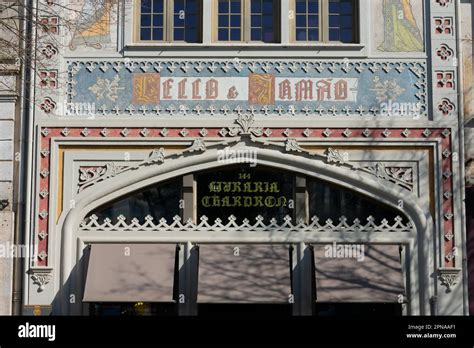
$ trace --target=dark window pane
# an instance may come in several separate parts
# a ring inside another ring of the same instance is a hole
[[[318,14],[319,12],[319,8],[318,10],[319,4],[317,0],[315,1],[310,1],[308,4],[308,12],[311,14]]]
[[[151,40],[151,29],[149,28],[141,28],[140,33],[140,39],[143,40]]]
[[[340,36],[340,41],[347,43],[353,42],[354,41],[353,32],[352,30],[341,30]]]
[[[263,3],[263,11],[261,11],[265,14],[273,14],[276,9],[273,7],[275,6],[273,1],[271,0],[264,0]]]
[[[339,2],[330,2],[329,5],[329,12],[332,13],[339,13],[340,11],[340,6]]]
[[[266,27],[273,27],[274,23],[273,16],[266,15],[264,16],[263,17],[263,26]]]
[[[198,13],[199,7],[198,0],[188,0],[186,4],[186,13],[189,14],[196,14]]]
[[[232,29],[231,31],[230,40],[235,41],[240,41],[241,39],[241,30],[239,29]]]
[[[229,25],[229,16],[227,15],[219,15],[218,22],[218,26],[221,27],[228,27]]]
[[[332,27],[338,27],[340,26],[340,22],[339,18],[341,17],[332,15],[330,16],[329,17],[329,26]]]
[[[275,38],[273,30],[269,29],[265,29],[263,35],[263,41],[266,42],[274,42],[275,40]]]
[[[306,0],[296,0],[296,13],[306,13]]]
[[[193,28],[197,27],[198,21],[198,17],[195,15],[187,15],[185,19],[186,26],[187,30],[189,26],[189,28]]]
[[[306,33],[306,29],[296,29],[296,40],[299,41],[306,41],[307,39]]]
[[[309,17],[308,15],[308,26],[311,27],[318,27],[319,23],[318,22],[318,16],[314,15],[310,15]]]
[[[175,28],[176,26],[180,27],[184,26],[184,16],[176,15],[174,17],[174,24]]]
[[[218,8],[218,12],[221,13],[229,13],[229,4],[228,0],[220,0],[219,3]]]
[[[260,13],[262,11],[261,0],[252,0],[251,3],[251,12],[254,13]]]
[[[179,41],[183,41],[184,39],[184,29],[176,28],[174,30],[174,40]]]
[[[232,15],[231,17],[230,26],[233,27],[240,27],[241,25],[241,16],[239,15]]]
[[[260,41],[262,40],[261,29],[252,29],[251,32],[251,40],[256,41]]]
[[[165,218],[169,224],[172,222],[174,216],[180,216],[180,211],[179,202],[181,194],[181,179],[177,179],[166,183],[162,183],[148,187],[140,191],[134,192],[124,197],[122,197],[106,205],[99,207],[88,216],[94,214],[98,217],[98,221],[102,221],[106,218],[111,219],[116,224],[118,216],[122,215],[126,218],[126,222],[131,223],[132,218],[137,218],[142,224],[146,221],[145,219],[148,215],[152,217],[154,223],[158,223],[161,218]]]
[[[240,13],[241,11],[241,2],[240,0],[238,1],[232,1],[231,4],[231,13]]]
[[[163,39],[163,29],[159,28],[155,28],[154,30],[153,28],[153,40],[162,41]]]
[[[163,15],[153,15],[153,26],[155,26],[162,27],[163,25]]]
[[[151,0],[142,0],[141,5],[141,13],[151,13]]]
[[[251,18],[251,26],[254,27],[260,27],[262,24],[262,17],[259,15],[252,15]]]
[[[339,30],[337,29],[330,29],[329,32],[329,40],[332,41],[339,41]]]
[[[341,27],[348,28],[352,27],[353,23],[353,19],[352,16],[342,16],[341,15],[340,20]]]
[[[164,11],[164,1],[162,0],[153,0],[153,12],[156,13],[163,13]]]
[[[184,4],[184,0],[174,0],[174,12],[176,13],[180,11],[185,10]]]
[[[197,29],[190,29],[186,31],[186,42],[190,42],[193,43],[198,42],[198,33]]]
[[[340,9],[340,13],[343,14],[352,14],[353,10],[352,2],[350,1],[342,3],[341,2]]]
[[[299,15],[297,16],[296,17],[296,26],[299,27],[306,27],[307,23],[306,25],[306,16],[304,15]]]
[[[228,41],[229,39],[228,30],[226,29],[219,29],[218,34],[218,40],[223,41]]]
[[[319,33],[318,29],[312,29],[308,30],[308,40],[311,41],[317,41],[319,40],[319,36],[318,33]]]
[[[141,26],[151,26],[151,15],[141,15]]]
[[[318,216],[320,222],[328,219],[332,219],[334,223],[339,223],[340,216],[345,216],[350,226],[357,217],[365,225],[369,216],[374,216],[377,225],[384,219],[387,219],[390,223],[394,223],[395,216],[404,216],[395,209],[375,201],[367,197],[342,187],[330,184],[321,180],[314,179],[310,179],[308,183],[309,207],[309,213],[311,217]]]

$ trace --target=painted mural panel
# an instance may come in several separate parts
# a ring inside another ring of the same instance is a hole
[[[116,21],[116,6],[114,0],[72,0],[70,4],[70,19],[71,23],[70,28],[70,36],[68,40],[68,46],[71,51],[75,51],[79,48],[92,49],[102,49],[112,47],[114,33],[112,24]]]
[[[374,3],[374,19],[373,28],[382,28],[382,30],[373,30],[375,37],[375,47],[378,52],[424,52],[423,31],[423,1],[417,0],[376,0]]]

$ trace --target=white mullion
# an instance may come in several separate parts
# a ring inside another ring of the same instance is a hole
[[[163,18],[164,16],[164,36],[163,38],[165,42],[172,42],[173,40],[173,30],[174,24],[173,26],[174,20],[174,0],[165,0],[166,2],[164,9],[165,12]]]
[[[281,44],[289,44],[290,42],[290,1],[295,1],[293,0],[281,0],[280,19],[280,27],[275,29],[280,30],[280,36],[279,34]],[[295,16],[295,13],[292,14]]]
[[[205,0],[201,1],[202,11],[202,22],[201,26],[202,44],[208,44],[212,43],[212,39],[213,25],[218,25],[217,14],[215,15],[215,19],[213,15],[215,11],[213,9],[214,1]]]

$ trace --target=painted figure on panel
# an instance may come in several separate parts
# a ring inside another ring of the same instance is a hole
[[[111,42],[110,29],[111,20],[112,0],[82,0],[77,3],[82,3],[81,9],[77,12],[81,14],[76,18],[75,29],[68,47],[72,50],[74,50],[79,46],[84,46],[98,49],[102,49],[102,44]]]
[[[383,0],[384,32],[384,42],[377,48],[381,51],[392,52],[416,52],[423,51],[423,41],[420,29],[414,15],[411,0]]]

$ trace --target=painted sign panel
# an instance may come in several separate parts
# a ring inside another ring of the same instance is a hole
[[[402,104],[409,106],[413,116],[419,117],[426,114],[426,71],[424,62],[372,62],[368,61],[306,62],[245,62],[240,61],[214,62],[80,62],[70,62],[67,101],[69,114],[76,114],[80,104],[94,105],[98,115],[195,115],[224,115],[249,112],[258,115],[348,116],[381,115],[398,116],[391,110],[384,110],[389,106]]]
[[[294,175],[269,169],[253,168],[245,164],[241,166],[216,172],[202,173],[197,176],[197,204],[198,216],[206,216],[212,221],[218,218],[226,222],[230,216],[234,216],[239,222],[245,219],[254,222],[257,216],[262,216],[267,223],[273,218],[282,223],[286,215],[291,216],[294,208],[293,188],[294,184]]]

